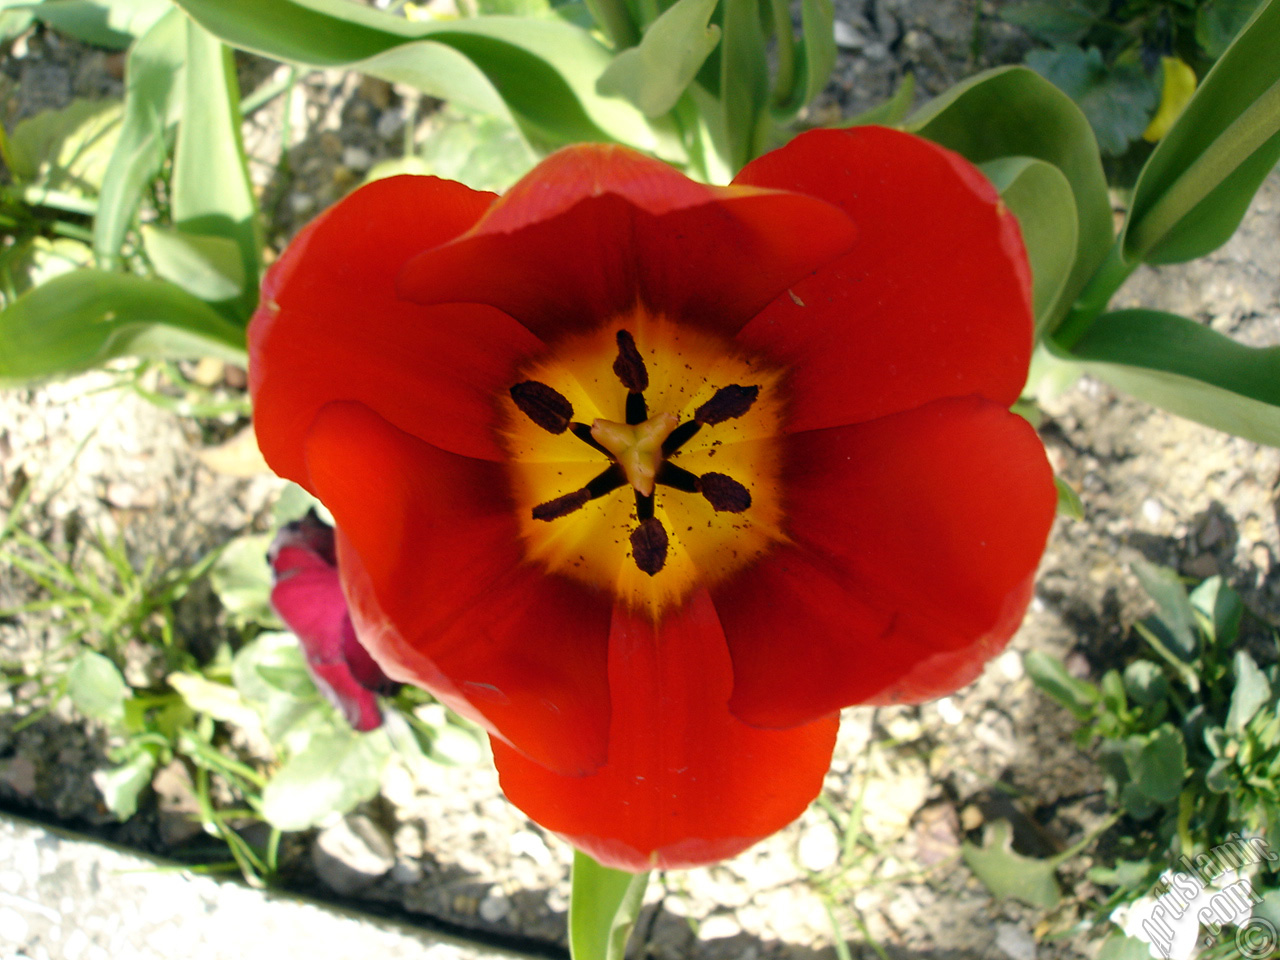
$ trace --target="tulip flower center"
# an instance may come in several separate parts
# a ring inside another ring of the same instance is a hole
[[[759,557],[783,537],[777,436],[782,422],[781,372],[711,335],[638,310],[590,334],[568,339],[531,364],[509,390],[510,404],[502,438],[510,456],[510,472],[523,537],[530,559],[555,572],[613,591],[631,607],[650,610],[655,617],[698,585],[711,583]]]
[[[675,414],[664,413],[633,425],[597,418],[591,426],[590,435],[604,447],[623,471],[626,481],[642,496],[651,496],[654,490],[656,474],[664,461],[662,445],[680,422]]]

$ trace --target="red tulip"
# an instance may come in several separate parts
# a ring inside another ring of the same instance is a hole
[[[391,682],[359,642],[349,616],[338,573],[333,529],[311,512],[300,520],[283,526],[270,546],[268,558],[273,572],[272,607],[299,640],[312,677],[318,688],[356,731],[377,729],[383,721],[376,694],[392,694],[399,686]]]
[[[554,153],[501,198],[436,178],[396,177],[361,188],[306,228],[268,274],[250,333],[255,426],[268,463],[318,496],[335,514],[343,585],[360,639],[391,677],[421,685],[489,730],[505,793],[531,817],[608,865],[632,870],[701,864],[732,855],[796,817],[822,786],[841,706],[926,700],[967,684],[1020,624],[1055,509],[1053,477],[1033,428],[1008,410],[1025,380],[1032,342],[1028,268],[1017,225],[986,180],[962,158],[918,138],[884,128],[810,132],[747,166],[731,187],[707,187],[623,147],[586,145]]]

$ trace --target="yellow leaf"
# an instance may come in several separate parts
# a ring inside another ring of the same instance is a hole
[[[1194,71],[1180,58],[1166,55],[1162,60],[1163,81],[1161,101],[1149,125],[1142,135],[1144,139],[1150,142],[1158,142],[1167,133],[1195,92],[1197,81]]]

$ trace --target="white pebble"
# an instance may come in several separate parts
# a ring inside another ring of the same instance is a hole
[[[964,714],[951,697],[945,697],[936,701],[934,705],[940,718],[946,723],[950,725],[959,725],[964,719]]]

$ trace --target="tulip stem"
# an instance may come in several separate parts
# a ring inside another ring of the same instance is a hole
[[[649,877],[649,872],[635,874],[603,866],[585,853],[575,850],[573,863],[569,912],[569,946],[572,960],[624,960],[626,946],[642,905]]]
[[[1107,257],[1087,283],[1061,324],[1054,330],[1049,338],[1060,349],[1068,351],[1075,346],[1105,309],[1118,289],[1138,265],[1138,261],[1128,261],[1124,256],[1120,240],[1112,245]]]

